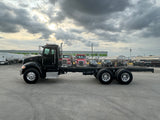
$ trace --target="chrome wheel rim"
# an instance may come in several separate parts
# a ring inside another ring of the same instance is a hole
[[[102,75],[102,79],[104,82],[108,82],[111,78],[111,75],[108,73],[103,73]]]
[[[33,72],[29,72],[26,77],[28,81],[34,81],[36,78],[36,74]]]
[[[129,81],[130,79],[130,75],[127,73],[123,73],[121,76],[121,80],[125,82]]]

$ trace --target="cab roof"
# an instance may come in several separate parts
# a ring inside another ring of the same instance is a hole
[[[87,56],[84,54],[78,54],[75,56]]]
[[[54,44],[47,44],[41,47],[46,48],[51,48],[60,47],[58,45]]]

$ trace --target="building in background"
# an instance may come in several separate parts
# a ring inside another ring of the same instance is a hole
[[[93,55],[93,57],[103,57],[107,57],[108,56],[108,52],[106,51],[93,51],[93,54],[92,53],[92,51],[63,51],[63,54],[67,54],[71,55],[76,56],[76,54],[84,54],[89,57],[92,57],[92,56]]]

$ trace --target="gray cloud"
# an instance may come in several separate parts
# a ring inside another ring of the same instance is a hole
[[[157,38],[160,37],[160,23],[158,22],[159,23],[154,22],[156,23],[152,23],[145,31],[141,33],[143,37],[148,38],[149,37],[153,37]],[[159,40],[158,39],[158,41],[159,41]]]
[[[127,40],[127,36],[124,37],[124,35],[120,35],[119,33],[113,33],[115,34],[111,33],[113,34],[103,31],[102,31],[96,30],[98,31],[94,31],[94,34],[98,36],[98,39],[106,42],[125,42],[125,43],[130,41]]]
[[[54,4],[59,0],[48,0],[53,4]]]
[[[121,36],[116,33],[114,34],[107,33],[110,32],[121,32],[121,29],[119,25],[118,25],[120,21],[119,19],[119,15],[117,18],[116,13],[124,11],[126,8],[130,6],[130,4],[128,0],[111,0],[113,1],[107,0],[100,1],[86,0],[68,0],[70,1],[64,0],[60,0],[59,2],[60,8],[61,6],[61,11],[63,14],[63,16],[67,17],[74,20],[76,25],[82,26],[85,28],[83,32],[90,32],[95,34],[98,36],[98,40],[109,41],[116,42],[120,41],[120,37]],[[72,29],[70,31],[79,34],[77,33],[81,33],[81,30],[74,29],[70,28]],[[86,46],[90,46],[89,43],[90,42],[85,42],[83,40],[83,43],[85,43]],[[104,32],[101,33],[98,33],[94,31],[100,30]],[[89,40],[93,42],[98,41],[95,39]],[[89,41],[84,39],[86,38],[82,38],[86,41]],[[124,39],[121,40],[122,41],[124,42]],[[98,45],[97,43],[94,44]]]
[[[98,47],[99,46],[99,42],[97,41],[98,42],[94,41],[89,40],[91,41],[82,40],[82,42],[86,45],[84,46],[91,47],[91,45],[92,43],[94,47]]]
[[[64,20],[65,18],[64,14],[60,11],[56,11],[56,16],[52,18],[52,21],[56,22],[60,22]]]
[[[63,19],[64,17],[64,16],[72,19],[75,20],[75,24],[82,26],[89,30],[101,29],[107,31],[119,31],[119,28],[115,26],[115,21],[110,20],[112,14],[118,12],[124,11],[130,4],[128,0],[99,0],[101,1],[95,0],[96,1],[90,0],[60,0],[59,2],[61,9],[62,14],[63,12]],[[51,4],[53,1],[55,4],[55,0],[50,0]]]
[[[160,7],[156,6],[156,4],[151,1],[140,1],[134,6],[130,10],[132,14],[129,15],[122,18],[121,26],[123,26],[122,28],[127,31],[139,31],[139,37],[155,37],[160,37]]]
[[[50,18],[50,22],[53,22],[57,23],[62,22],[65,18],[64,14],[60,11],[56,11],[50,10],[49,9],[48,14]],[[55,15],[53,15],[54,12]],[[51,11],[52,11],[52,12],[51,13]]]
[[[79,34],[83,32],[84,32],[84,30],[74,29],[70,29],[71,34],[72,33],[76,33]]]
[[[121,31],[126,31],[126,36],[128,36],[127,33],[132,34],[132,31],[146,29],[145,32],[141,32],[141,37],[159,37],[160,35],[160,28],[159,24],[160,16],[160,7],[156,6],[154,2],[150,1],[140,1],[135,4],[133,4],[126,0],[116,1],[118,0],[111,0],[113,1],[108,0],[98,1],[98,0],[93,2],[92,0],[71,0],[69,1],[65,0],[61,0],[60,3],[61,9],[63,13],[63,15],[74,20],[75,20],[75,24],[78,25],[83,26],[88,31],[94,33],[99,36],[100,39],[104,40],[108,39],[108,41],[118,42],[119,41],[124,42],[128,42],[125,38],[121,37]],[[103,34],[93,32],[96,30],[102,30]],[[108,33],[112,31],[112,34]]]
[[[61,29],[59,29],[55,31],[55,36],[57,40],[63,40],[65,44],[70,45],[72,45],[72,42],[76,40],[80,41],[84,39],[81,37],[79,37],[74,34],[73,34],[69,31],[65,31]]]
[[[24,8],[29,7],[28,5],[24,3],[21,3],[18,5]]]
[[[89,46],[90,46],[92,42],[95,46],[99,46],[98,42],[93,41],[89,40],[86,39],[78,35],[73,32],[71,31],[73,30],[69,31],[71,30],[65,31],[61,29],[59,29],[55,31],[55,36],[57,40],[63,40],[65,44],[69,45],[68,46],[72,45],[72,43],[76,42],[74,41],[79,41],[83,43],[84,45]]]
[[[36,8],[38,9],[38,10],[49,17],[50,21],[51,24],[53,22],[56,23],[64,22],[62,21],[66,18],[62,11],[58,10],[55,10],[55,6],[53,6],[49,5],[47,10],[45,9]]]
[[[138,3],[134,8],[135,11],[136,9],[136,11],[132,13],[134,14],[131,14],[130,18],[125,21],[126,23],[126,27],[132,30],[133,29],[139,30],[147,27],[152,23],[153,23],[158,20],[160,16],[160,11],[159,13],[160,8],[153,5],[151,2],[147,1],[141,1],[139,2]]]
[[[19,9],[7,6],[4,4],[0,2],[0,31],[3,32],[10,33],[14,33],[19,32],[21,28],[23,28],[27,30],[28,32],[33,34],[40,33],[42,34],[42,37],[40,38],[44,38],[48,39],[50,34],[53,32],[51,31],[43,24],[39,23],[36,19],[36,17],[32,18],[30,16],[29,12],[24,9]]]
[[[110,13],[119,11],[123,11],[129,4],[129,1],[127,0],[100,0],[101,1],[97,0],[69,0],[70,1],[66,0],[62,0],[61,2],[61,6],[63,10],[65,10],[69,15],[74,14],[75,11],[79,11],[79,12],[91,15],[99,15],[97,16]]]

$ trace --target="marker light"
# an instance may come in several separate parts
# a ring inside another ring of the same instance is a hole
[[[25,69],[26,67],[24,65],[20,68]]]

